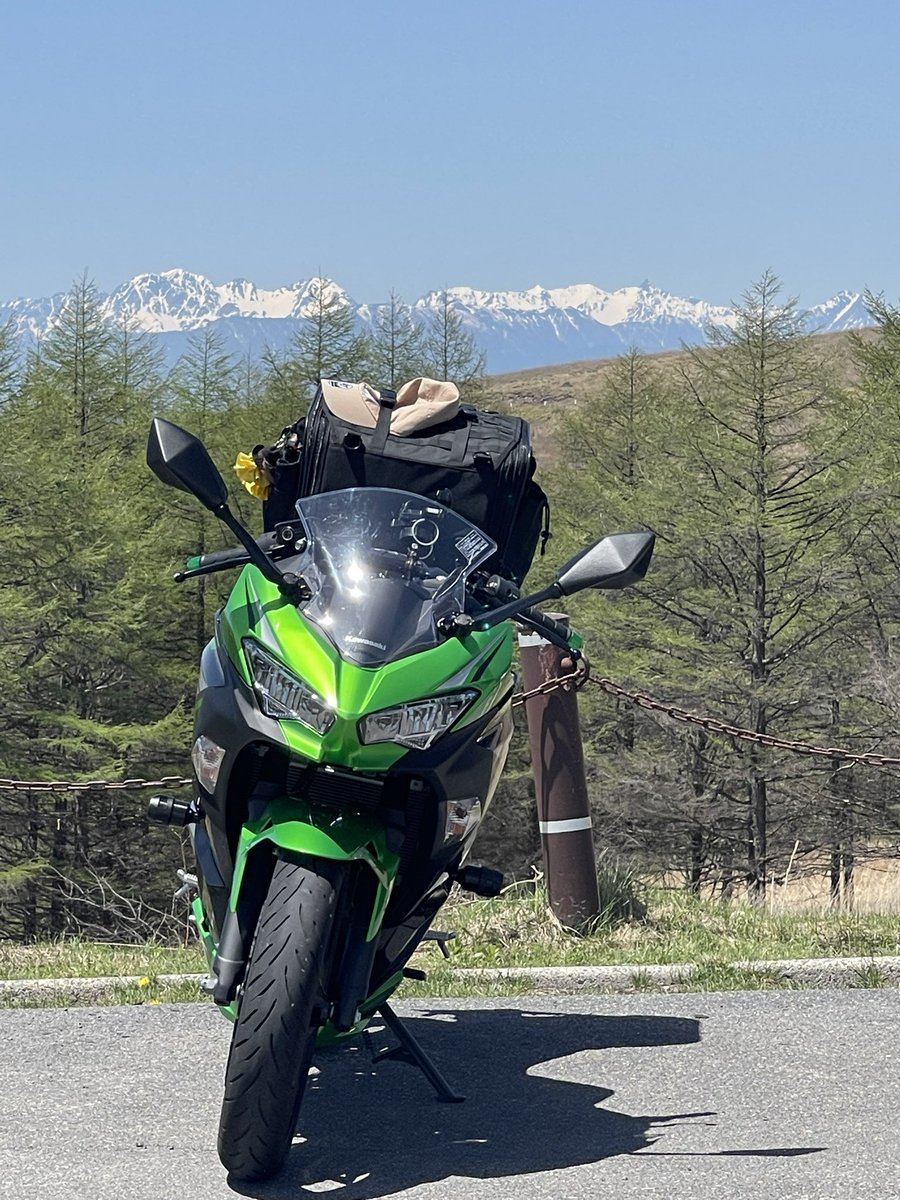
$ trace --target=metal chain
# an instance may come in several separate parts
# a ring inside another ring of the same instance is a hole
[[[605,678],[590,679],[590,682],[608,694],[647,710],[660,713],[674,720],[690,724],[734,740],[746,741],[770,748],[784,750],[797,754],[879,767],[900,767],[900,758],[871,752],[854,752],[842,747],[822,747],[799,741],[777,737],[737,726],[715,718],[705,717],[671,704],[659,701],[643,693],[629,691]]]
[[[85,782],[63,781],[34,781],[0,778],[0,791],[30,791],[43,792],[66,791],[78,792],[96,790],[132,790],[162,787],[177,787],[189,785],[194,781],[190,778],[169,775],[158,780],[131,779],[115,782],[94,780]]]
[[[571,672],[548,681],[526,692],[516,693],[511,700],[514,707],[522,705],[530,699],[540,695],[545,695],[560,688],[564,688],[573,683],[577,690],[588,680],[586,667],[582,667]],[[587,660],[581,659],[579,663],[583,663]]]
[[[644,693],[631,691],[606,678],[594,678],[589,675],[587,660],[579,659],[575,670],[551,680],[529,691],[516,694],[513,698],[513,705],[520,705],[532,698],[572,684],[578,689],[588,682],[610,695],[646,710],[659,713],[671,719],[692,725],[736,741],[745,741],[770,748],[788,751],[796,754],[878,767],[900,767],[900,758],[872,752],[854,752],[842,747],[823,747],[754,731],[714,718],[703,716],[670,703],[660,701]]]

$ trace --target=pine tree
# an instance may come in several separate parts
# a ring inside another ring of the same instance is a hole
[[[118,777],[132,765],[132,747],[142,741],[159,746],[159,730],[174,702],[154,653],[164,639],[165,627],[142,580],[143,562],[152,555],[141,520],[138,447],[146,435],[146,408],[124,365],[135,361],[102,318],[91,283],[76,283],[58,323],[28,365],[21,385],[0,413],[0,434],[11,457],[0,483],[0,556],[14,567],[0,579],[1,659],[10,690],[0,700],[0,750],[5,774],[50,778]],[[19,839],[0,836],[0,872],[24,875],[24,893],[17,919],[24,935],[74,930],[80,917],[100,901],[86,898],[104,857],[122,869],[127,859],[133,882],[147,877],[151,861],[132,839],[146,839],[140,816],[120,803],[76,793],[26,793]],[[94,854],[105,828],[119,834],[118,847]]]
[[[708,347],[690,350],[681,374],[683,421],[674,431],[672,524],[679,537],[680,584],[662,593],[651,584],[647,594],[689,651],[683,662],[695,678],[691,690],[699,700],[707,696],[739,724],[763,736],[775,728],[782,736],[820,734],[828,719],[821,700],[834,684],[835,661],[828,653],[850,621],[859,603],[844,569],[844,557],[853,535],[839,485],[843,455],[827,431],[838,397],[803,331],[794,300],[781,301],[779,281],[769,272],[745,294],[734,328],[710,330]],[[751,896],[761,900],[772,865],[773,802],[781,829],[814,808],[803,770],[787,778],[768,753],[750,744],[728,754],[731,761],[722,782],[742,816],[747,881]]]
[[[646,581],[634,594],[617,597],[601,611],[586,599],[606,661],[622,677],[694,711],[711,712],[762,735],[825,738],[833,720],[831,698],[847,693],[860,670],[860,615],[865,601],[848,565],[857,532],[845,437],[848,408],[802,330],[794,302],[780,300],[778,280],[767,274],[745,296],[733,328],[710,331],[709,346],[688,351],[668,389],[647,386],[654,373],[631,354],[611,374],[601,403],[579,413],[580,455],[569,465],[574,483],[587,482],[584,527],[603,513],[602,527],[645,524],[657,530],[657,550]],[[820,818],[821,781],[807,761],[785,764],[757,746],[653,724],[640,716],[630,790],[618,783],[620,800],[631,798],[637,813],[684,855],[694,887],[715,862],[726,874],[741,859],[751,895],[760,900],[774,865],[798,840],[812,850],[831,837]],[[859,718],[853,703],[844,705],[845,730],[851,737]],[[649,805],[642,779],[651,779],[656,802]],[[627,722],[617,735],[628,746]]]
[[[611,531],[653,527],[659,538],[649,578],[638,590],[577,597],[571,605],[578,627],[590,628],[590,659],[601,664],[602,673],[635,690],[647,690],[658,678],[661,657],[671,652],[672,637],[647,599],[648,588],[659,589],[662,576],[671,572],[672,540],[669,532],[671,431],[680,400],[655,365],[637,349],[631,349],[613,363],[594,394],[568,413],[561,438],[562,462],[552,477],[555,560]],[[595,819],[605,838],[623,849],[640,845],[644,866],[686,869],[693,876],[717,834],[711,783],[704,765],[704,747],[698,739],[641,715],[629,704],[582,693],[583,722],[587,735],[594,794]]]
[[[20,377],[21,358],[16,330],[11,318],[4,325],[0,325],[0,407],[6,402],[15,391]]]

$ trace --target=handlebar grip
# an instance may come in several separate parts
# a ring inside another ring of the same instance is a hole
[[[569,626],[550,617],[536,609],[531,608],[523,611],[519,616],[538,630],[546,632],[552,641],[571,649],[570,642],[572,631]]]
[[[192,569],[200,569],[214,567],[220,565],[241,565],[250,562],[249,555],[245,550],[232,548],[224,550],[210,552],[197,557],[191,563]]]
[[[209,552],[189,559],[186,566],[189,571],[211,569],[221,566],[234,566],[245,565],[251,560],[247,551],[240,547],[231,547],[222,550]],[[268,532],[256,539],[257,543],[266,553],[270,553],[281,545],[274,532]]]

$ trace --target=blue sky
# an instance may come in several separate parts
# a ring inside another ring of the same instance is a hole
[[[843,288],[870,288],[900,300],[900,6],[889,2],[646,0],[381,0],[257,0],[143,0],[21,0],[5,8],[2,24],[0,228],[0,300],[64,291],[85,269],[103,291],[140,272],[182,266],[221,282],[242,276],[268,288],[319,273],[333,276],[359,301],[380,301],[393,288],[409,301],[431,288],[463,284],[497,290],[591,282],[610,289],[649,280],[666,290],[725,304],[771,267],[804,303],[815,303]]]

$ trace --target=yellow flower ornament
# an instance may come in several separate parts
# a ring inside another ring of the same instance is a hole
[[[270,483],[257,464],[256,460],[250,455],[240,451],[237,456],[233,469],[246,490],[256,499],[265,500],[268,496],[270,488]]]

